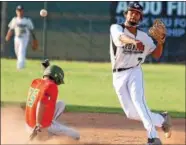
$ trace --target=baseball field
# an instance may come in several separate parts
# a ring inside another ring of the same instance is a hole
[[[112,81],[111,67],[110,63],[93,63],[69,61],[52,61],[51,64],[56,64],[62,67],[65,73],[65,85],[59,86],[59,99],[64,101],[66,104],[66,112],[61,116],[60,120],[80,131],[81,139],[78,143],[113,144],[127,144],[146,143],[146,132],[141,122],[129,120],[125,117],[113,88]],[[173,118],[173,134],[171,139],[164,139],[162,129],[158,129],[160,138],[162,139],[163,143],[170,144],[185,144],[185,134],[184,130],[185,126],[185,65],[153,64],[144,64],[142,67],[144,71],[145,87],[145,92],[148,106],[152,110],[156,112],[168,111]],[[1,100],[2,110],[1,115],[2,135],[1,133],[2,138],[1,143],[3,144],[7,143],[11,144],[16,143],[25,143],[20,136],[23,136],[24,125],[23,118],[24,112],[19,106],[20,103],[24,103],[27,96],[27,92],[31,82],[35,78],[42,77],[42,70],[39,60],[27,60],[26,68],[21,71],[16,71],[16,60],[10,59],[1,59]],[[61,143],[61,137],[50,142],[55,143]],[[8,140],[13,134],[14,140]]]

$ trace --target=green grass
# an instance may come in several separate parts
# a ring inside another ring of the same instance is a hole
[[[115,112],[122,113],[119,102],[113,88],[112,84],[112,80],[111,67],[110,63],[94,63],[62,61],[52,61],[52,64],[56,64],[61,66],[65,72],[65,85],[59,86],[59,98],[65,101],[67,105],[67,110],[71,111],[104,112],[112,113]],[[185,65],[172,65],[158,64],[154,65],[148,64],[143,65],[145,84],[145,92],[148,105],[152,110],[157,111],[162,111],[166,110],[172,113],[173,117],[185,117]],[[42,76],[42,72],[39,60],[27,60],[27,67],[23,70],[18,72],[16,69],[16,60],[1,59],[1,101],[6,102],[22,102],[26,100],[27,92],[30,85],[32,79],[37,78]]]

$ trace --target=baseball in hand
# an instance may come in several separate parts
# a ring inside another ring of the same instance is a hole
[[[40,11],[40,16],[42,17],[46,17],[47,15],[47,10],[43,9]]]

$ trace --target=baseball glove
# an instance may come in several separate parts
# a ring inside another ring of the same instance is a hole
[[[150,26],[149,33],[149,35],[153,38],[159,43],[163,44],[165,42],[166,34],[166,27],[164,23],[159,19],[156,19],[153,24],[151,28]]]
[[[32,50],[34,50],[34,51],[38,50],[38,40],[37,39],[33,39],[32,42]]]

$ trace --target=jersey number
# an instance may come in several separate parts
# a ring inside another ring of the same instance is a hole
[[[27,106],[32,107],[36,98],[37,94],[38,96],[39,90],[40,89],[30,88],[29,91],[28,95]]]

